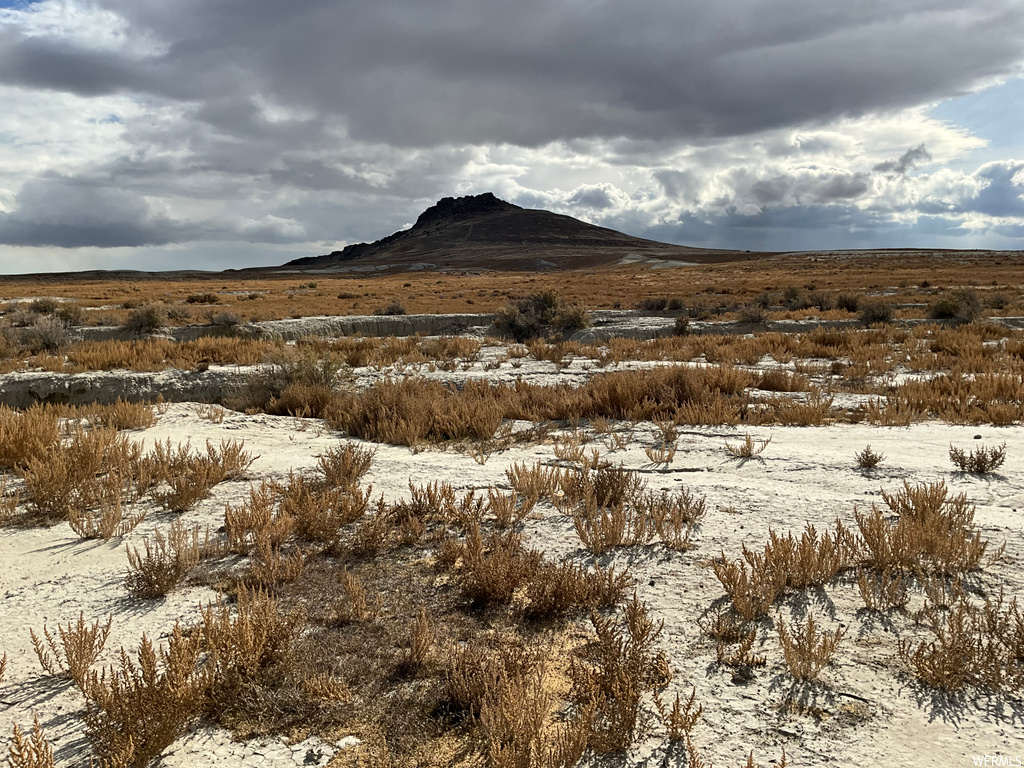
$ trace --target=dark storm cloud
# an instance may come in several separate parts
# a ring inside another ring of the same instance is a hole
[[[874,166],[873,170],[884,173],[893,173],[899,175],[904,175],[910,170],[918,166],[926,163],[932,159],[931,153],[926,149],[924,143],[915,147],[909,149],[897,159],[885,161]]]
[[[1008,73],[1019,60],[1024,32],[1024,6],[1007,0],[976,7],[946,0],[834,4],[808,0],[714,3],[704,0],[649,0],[643,4],[610,0],[522,0],[516,3],[473,0],[342,2],[335,0],[178,0],[101,0],[101,4],[121,14],[136,32],[144,31],[166,45],[144,61],[108,52],[87,51],[37,38],[4,41],[0,79],[84,93],[129,91],[204,102],[207,112],[217,112],[217,100],[264,94],[283,104],[337,117],[354,137],[405,145],[504,142],[535,146],[554,140],[589,136],[664,139],[745,134],[772,128],[913,105],[971,87],[981,79]],[[198,115],[243,127],[245,114]]]
[[[13,214],[0,214],[0,243],[8,245],[54,246],[64,248],[91,246],[107,248],[131,246],[161,245],[195,238],[200,232],[174,223],[164,217],[153,216],[144,200],[131,193],[97,186],[63,178],[45,178],[25,183],[17,198],[18,207]]]
[[[974,175],[986,182],[984,187],[965,209],[997,217],[1024,217],[1024,161],[1000,161],[985,164]]]

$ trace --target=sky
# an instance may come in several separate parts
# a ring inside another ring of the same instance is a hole
[[[502,0],[0,0],[0,273],[102,269],[219,269],[276,264],[381,237],[411,225],[421,211],[442,197],[491,192],[520,206],[552,210],[643,237],[694,246],[781,251],[887,247],[1024,249],[1024,2],[999,0]]]

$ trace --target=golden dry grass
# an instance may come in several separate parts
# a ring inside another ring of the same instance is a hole
[[[799,310],[802,295],[827,294],[834,304],[842,292],[857,294],[887,291],[887,302],[929,304],[947,288],[973,285],[983,302],[996,293],[1006,300],[1004,308],[1012,310],[1020,301],[1018,265],[1001,253],[976,253],[969,264],[940,255],[891,253],[883,257],[851,256],[841,258],[787,257],[654,270],[635,266],[605,268],[566,273],[487,272],[482,274],[441,272],[332,276],[304,275],[237,277],[225,275],[163,277],[158,275],[105,278],[52,275],[2,278],[0,290],[7,297],[59,296],[75,300],[84,307],[115,306],[96,312],[119,324],[132,311],[120,305],[139,306],[154,302],[190,310],[201,320],[212,306],[217,312],[232,311],[246,319],[331,314],[372,314],[374,310],[397,300],[410,312],[492,312],[504,306],[509,297],[555,290],[566,302],[591,308],[632,307],[653,297],[674,297],[687,307],[745,306],[767,293],[772,303],[793,314],[822,311],[817,307]],[[218,299],[215,306],[196,300],[205,294]]]

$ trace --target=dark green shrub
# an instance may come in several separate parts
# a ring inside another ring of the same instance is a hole
[[[406,310],[403,304],[399,300],[394,300],[385,307],[376,309],[374,312],[375,315],[396,316],[406,314]]]
[[[739,309],[739,321],[743,323],[763,325],[767,323],[769,319],[769,314],[766,308],[757,303],[751,303]]]
[[[36,314],[52,314],[57,310],[60,304],[56,299],[48,297],[34,299],[29,305],[29,311]]]
[[[202,293],[189,295],[185,300],[186,303],[191,304],[216,304],[220,303],[220,299],[218,295],[210,292]]]
[[[976,320],[982,313],[981,303],[975,291],[968,289],[956,289],[945,293],[929,305],[929,318],[940,320],[954,320],[962,322],[970,322]]]
[[[891,322],[894,318],[895,310],[892,304],[884,301],[874,301],[863,305],[860,310],[858,318],[861,323],[866,326],[877,324],[882,324]]]
[[[668,303],[668,299],[664,297],[649,297],[639,301],[638,308],[645,311],[664,311],[667,307]]]
[[[133,310],[129,315],[122,327],[126,330],[136,334],[151,334],[167,324],[167,318],[165,310],[158,305],[148,304]]]
[[[839,294],[836,298],[836,305],[838,308],[851,313],[858,311],[861,297],[857,294],[845,292]]]
[[[82,324],[83,316],[83,309],[77,302],[62,302],[53,314],[58,319],[67,326],[74,326]]]
[[[562,301],[552,292],[545,292],[518,299],[510,300],[508,304],[495,314],[494,327],[498,334],[520,342],[542,335],[553,329],[569,332],[590,326],[589,312],[577,305],[569,305]]]

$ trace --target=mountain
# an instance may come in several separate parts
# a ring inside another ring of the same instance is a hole
[[[334,271],[384,267],[530,270],[560,268],[580,268],[639,262],[701,262],[726,261],[752,257],[749,253],[694,248],[646,240],[548,211],[527,209],[504,201],[489,193],[457,198],[446,197],[424,211],[410,229],[397,232],[374,242],[354,244],[326,255],[296,259],[283,266],[288,267]]]

